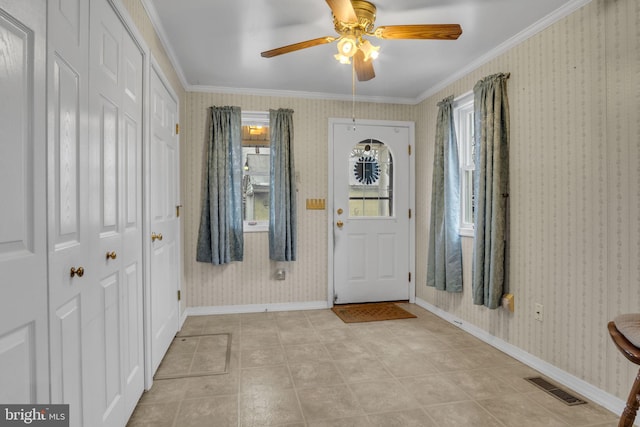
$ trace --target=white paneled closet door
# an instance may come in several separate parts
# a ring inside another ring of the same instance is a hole
[[[108,0],[67,0],[51,2],[48,9],[49,37],[48,86],[49,278],[50,294],[51,402],[70,404],[71,426],[124,426],[143,391],[144,379],[143,355],[142,238],[142,192],[143,54]]]
[[[91,355],[86,358],[90,401],[86,406],[94,420],[85,416],[86,425],[122,426],[132,411],[144,387],[143,344],[142,253],[142,187],[141,183],[142,157],[143,54],[107,0],[92,0],[90,4],[89,95],[89,155],[91,267],[95,270],[95,281],[92,285],[86,303],[91,316],[86,326],[89,340],[85,350]]]
[[[0,403],[39,403],[49,401],[48,331],[47,306],[46,187],[45,93],[46,71],[46,2],[42,0],[0,0],[0,127],[2,134],[0,145],[0,193],[3,203],[0,213]]]
[[[86,378],[82,374],[88,368],[83,361],[86,332],[85,328],[89,314],[85,302],[96,277],[91,261],[88,207],[89,209],[88,122],[88,24],[89,3],[84,0],[55,2],[55,7],[48,7],[48,120],[48,207],[50,355],[51,373],[51,403],[69,403],[70,426],[83,426],[84,408],[83,390],[87,390]]]
[[[177,205],[179,204],[179,157],[178,136],[176,132],[177,116],[177,102],[164,84],[156,69],[152,67],[150,81],[150,155],[149,174],[151,178],[149,183],[150,199],[150,227],[153,234],[150,251],[151,335],[151,356],[152,372],[155,372],[179,328],[179,302],[177,296],[179,285],[179,222]]]

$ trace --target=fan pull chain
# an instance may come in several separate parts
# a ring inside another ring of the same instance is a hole
[[[352,64],[352,119],[354,127],[355,129],[355,91],[356,79],[355,64],[355,60]]]

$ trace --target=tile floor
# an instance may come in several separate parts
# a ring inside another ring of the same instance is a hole
[[[403,304],[404,308],[416,314],[418,318],[380,322],[345,324],[329,310],[189,317],[180,333],[184,335],[226,333],[232,334],[229,374],[155,381],[151,390],[143,395],[127,426],[181,427],[202,426],[294,426],[298,427],[343,426],[347,427],[374,426],[388,427],[395,426],[494,426],[498,427],[573,426],[617,426],[617,416],[594,404],[568,406],[525,381],[524,377],[538,375],[535,371],[415,305]]]

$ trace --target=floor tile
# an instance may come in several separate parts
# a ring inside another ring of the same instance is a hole
[[[175,402],[168,402],[149,404],[138,404],[126,427],[172,427],[180,406],[181,401],[177,401]]]
[[[387,371],[385,367],[380,361],[373,357],[361,357],[359,358],[341,359],[335,361],[335,364],[338,369],[347,383],[351,383],[374,380],[384,378],[391,378],[391,374]]]
[[[195,377],[186,378],[184,381],[185,387],[185,398],[192,398],[221,395],[228,395],[237,394],[239,391],[239,381],[237,375],[222,374],[224,375],[215,375]]]
[[[310,361],[332,360],[331,356],[324,345],[317,343],[314,344],[288,345],[284,346],[284,350],[288,363],[296,363]]]
[[[415,398],[408,392],[395,380],[389,380],[385,381],[374,381],[351,384],[349,386],[364,411],[369,414],[395,411],[416,408],[420,405]]]
[[[516,392],[508,383],[496,377],[486,370],[480,369],[475,370],[463,371],[457,371],[445,374],[443,376],[450,379],[464,391],[467,395],[476,400],[489,398],[508,394],[512,394]]]
[[[240,376],[240,389],[241,393],[261,393],[268,392],[272,390],[283,390],[293,388],[293,383],[287,365],[281,365],[242,369]]]
[[[442,424],[437,424],[434,420],[430,418],[424,410],[420,409],[412,409],[408,410],[372,415],[368,416],[371,425],[375,427],[440,427]],[[458,425],[462,426],[463,424]]]
[[[465,393],[451,378],[437,374],[439,375],[416,376],[417,377],[400,378],[399,381],[405,388],[409,392],[419,401],[421,405],[430,405],[471,400],[470,396]]]
[[[350,390],[345,386],[324,386],[301,389],[298,389],[298,394],[304,415],[308,421],[329,419],[336,418],[343,418],[360,415],[365,415],[357,400]]]
[[[265,366],[279,365],[285,362],[284,352],[281,346],[275,347],[268,347],[244,350],[241,353],[241,357],[240,361],[242,368]]]
[[[298,423],[303,421],[302,415],[296,394],[293,390],[273,390],[263,393],[249,393],[240,395],[240,404],[241,426],[246,427],[259,427],[273,425],[292,423]]]
[[[356,417],[352,417],[346,418],[325,420],[311,421],[308,422],[308,427],[370,427],[371,424],[366,416],[360,416]]]
[[[238,424],[238,411],[237,398],[234,394],[230,396],[218,396],[186,400],[182,402],[177,418],[177,424],[181,427],[200,427],[214,424],[218,427],[236,427]]]
[[[339,384],[343,383],[342,377],[334,363],[330,361],[310,361],[308,362],[290,363],[289,367],[295,386],[299,388]]]
[[[532,400],[541,405],[555,415],[571,426],[587,425],[591,423],[608,423],[615,426],[619,419],[618,416],[599,406],[591,403],[570,406],[543,391],[528,394]],[[578,395],[571,390],[563,387],[568,392],[586,401],[586,399]]]
[[[554,415],[542,406],[534,402],[530,392],[526,394],[515,394],[479,401],[477,402],[507,427],[522,427],[525,419],[527,427],[546,427],[567,426],[557,415]]]
[[[178,402],[184,398],[186,394],[186,383],[184,379],[180,378],[178,379],[156,380],[149,391],[144,392],[139,402],[141,404]]]
[[[429,406],[424,409],[435,422],[438,427],[459,427],[463,426],[486,427],[502,427],[502,424],[495,418],[473,401],[466,401],[439,405]],[[528,426],[525,420],[521,420],[520,427]]]

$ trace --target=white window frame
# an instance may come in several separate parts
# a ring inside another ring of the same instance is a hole
[[[270,122],[269,119],[269,111],[242,111],[241,126],[264,126],[269,127]],[[245,233],[258,232],[264,232],[268,231],[269,224],[269,220],[255,221],[254,220],[248,221],[243,219],[243,230]],[[244,175],[244,169],[243,171],[243,177]],[[243,216],[244,218],[244,211]]]
[[[475,168],[473,156],[473,133],[474,99],[473,92],[471,91],[462,95],[455,99],[453,104],[454,122],[458,145],[460,174],[460,217],[459,234],[462,236],[474,237],[474,227],[473,218],[465,218],[465,214],[472,206],[473,201],[471,196],[473,193],[473,189],[467,186],[473,186],[473,180],[470,184],[465,178],[470,171],[472,175]]]

